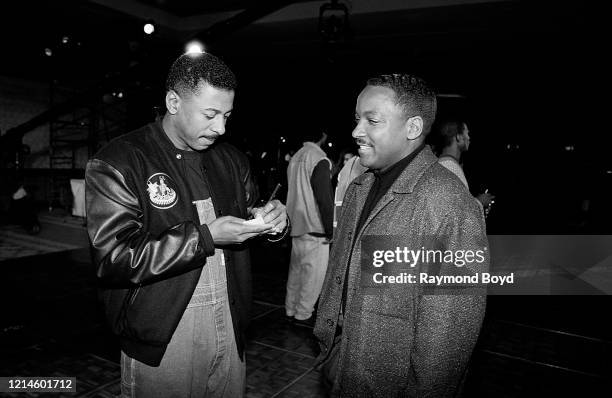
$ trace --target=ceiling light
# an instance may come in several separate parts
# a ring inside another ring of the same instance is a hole
[[[153,33],[154,33],[155,29],[154,23],[148,22],[144,25],[144,30],[145,34],[149,35]]]
[[[186,53],[189,54],[200,54],[205,52],[204,49],[203,45],[199,42],[195,41],[192,41],[186,44]]]

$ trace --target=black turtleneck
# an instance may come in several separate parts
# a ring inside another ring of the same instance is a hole
[[[389,189],[404,170],[425,146],[423,143],[422,145],[405,157],[383,171],[373,171],[375,178],[375,180],[368,194],[355,231],[355,235],[357,235],[370,214],[380,200]]]
[[[424,148],[425,144],[422,145],[405,157],[383,171],[373,171],[375,180],[368,194],[355,231],[354,236],[358,235],[363,225],[374,208],[381,198],[389,189],[400,175],[411,162],[421,151]],[[345,274],[345,281],[343,286],[341,310],[344,314],[344,310],[347,296],[349,267],[347,266]],[[337,333],[341,333],[341,328],[338,328]],[[349,256],[348,264],[352,263]],[[356,238],[353,243],[353,247],[357,240]]]

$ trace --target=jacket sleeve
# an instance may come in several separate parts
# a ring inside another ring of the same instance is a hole
[[[323,159],[315,166],[310,180],[315,200],[317,204],[326,236],[331,239],[333,230],[333,212],[334,208],[331,178],[331,172],[329,162],[327,159]]]
[[[457,392],[461,390],[463,380],[472,351],[476,343],[484,318],[486,299],[486,289],[478,287],[460,292],[456,291],[451,294],[438,294],[420,295],[416,307],[415,337],[411,357],[417,383],[417,397],[455,397]],[[482,262],[475,261],[456,269],[456,264],[442,264],[439,275],[457,275],[457,270],[463,274],[487,273],[489,265],[489,256],[485,225],[483,215],[474,200],[470,197],[444,218],[438,236],[442,236],[443,250],[450,250],[454,252],[482,250]]]
[[[145,284],[168,278],[202,266],[205,262],[207,255],[214,254],[214,244],[206,226],[198,226],[189,220],[173,226],[156,236],[143,229],[143,212],[137,197],[126,181],[125,177],[116,169],[102,160],[95,159],[88,162],[85,175],[86,185],[87,227],[92,247],[92,254],[97,277],[105,284],[118,287],[128,287],[134,284]]]
[[[247,207],[250,208],[254,206],[259,198],[259,192],[258,187],[254,179],[251,169],[250,162],[247,156],[242,153],[235,150],[238,152],[239,160],[240,174],[243,185],[245,189],[246,197],[245,199]]]

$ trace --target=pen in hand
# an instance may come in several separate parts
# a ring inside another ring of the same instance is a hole
[[[266,204],[272,201],[275,197],[279,189],[281,188],[282,184],[278,183],[277,183],[276,187],[275,187],[270,196]]]
[[[265,206],[273,200],[278,192],[279,188],[280,189],[282,185],[283,184],[277,183],[269,198],[265,204],[264,203],[263,208],[265,208]],[[281,231],[279,231],[275,228],[272,233],[274,235]]]
[[[259,202],[261,206],[262,207],[257,207],[253,208],[252,215],[253,219],[258,219],[256,218],[261,217],[261,221],[259,222],[263,222],[263,214],[265,206],[272,201],[275,197],[279,189],[281,188],[282,184],[278,183],[277,183],[276,187],[275,187],[270,196],[267,202]]]

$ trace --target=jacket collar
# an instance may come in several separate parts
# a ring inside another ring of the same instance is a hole
[[[434,155],[429,146],[425,146],[420,152],[406,167],[393,184],[389,190],[379,201],[371,212],[359,231],[355,231],[358,240],[370,223],[378,214],[384,208],[390,203],[397,199],[396,194],[403,194],[412,193],[416,184],[427,169],[433,164],[437,162],[437,157]],[[368,172],[357,178],[353,183],[361,186],[357,191],[356,210],[357,214],[361,214],[369,191],[373,184],[375,177],[372,172]],[[356,227],[357,217],[353,222],[353,229]]]
[[[221,156],[215,151],[209,148],[199,153],[202,155],[202,165],[206,180],[209,185],[210,194],[213,200],[216,216],[218,217],[231,214],[240,218],[241,214],[232,214],[231,206],[235,198],[233,190],[235,187],[229,182],[233,180],[231,173],[232,168],[225,157]],[[169,151],[174,154],[181,154],[187,152],[176,148],[163,129],[162,121],[162,117],[158,117],[155,121],[149,125],[152,131],[154,140],[165,150]]]
[[[437,158],[433,153],[430,146],[426,145],[414,159],[410,163],[399,176],[393,184],[390,189],[391,192],[402,194],[411,193],[420,178],[423,174],[432,164],[437,162]],[[374,178],[373,172],[367,172],[363,175],[355,179],[353,184],[371,186],[375,177]]]
[[[162,122],[163,118],[162,116],[158,116],[155,121],[149,124],[154,136],[155,140],[166,150],[173,151],[173,152],[180,151],[174,145],[169,138],[165,132],[163,128]]]

